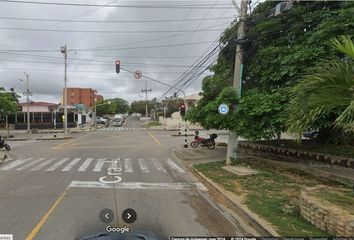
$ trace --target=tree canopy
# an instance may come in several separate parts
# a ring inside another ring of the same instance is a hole
[[[287,129],[287,119],[290,117],[287,110],[292,87],[304,78],[308,73],[319,65],[321,59],[333,59],[338,57],[338,53],[329,43],[335,37],[342,35],[354,36],[354,2],[329,2],[321,1],[303,2],[295,2],[291,10],[276,16],[269,17],[269,11],[278,3],[274,1],[266,1],[259,4],[253,12],[246,19],[246,36],[241,45],[244,52],[244,63],[242,83],[242,97],[238,100],[232,96],[237,93],[223,89],[232,86],[238,22],[225,31],[220,41],[223,47],[219,54],[217,63],[210,69],[214,74],[203,78],[202,85],[201,99],[197,107],[187,113],[187,119],[199,123],[208,128],[223,128],[235,130],[242,136],[251,139],[271,138]],[[238,106],[237,112],[228,116],[221,116],[217,111],[218,101],[223,98],[232,99],[230,106],[237,102]],[[217,119],[223,119],[226,123],[221,123]],[[330,116],[326,120],[330,121]]]
[[[8,114],[13,113],[15,113],[18,109],[18,97],[15,92],[6,92],[4,88],[2,87],[0,87],[0,116],[1,118]]]
[[[107,114],[111,115],[119,113],[124,113],[128,112],[129,108],[129,104],[126,100],[119,98],[116,98],[112,99],[107,99],[97,104],[97,115],[103,115]],[[110,105],[109,103],[110,101]]]

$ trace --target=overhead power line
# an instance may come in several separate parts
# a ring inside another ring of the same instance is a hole
[[[73,23],[158,23],[177,22],[181,22],[184,20],[182,19],[168,19],[146,20],[80,20],[60,19],[38,18],[30,18],[12,17],[8,17],[0,16],[0,19],[12,20],[25,21],[33,21],[48,22],[52,22]],[[199,18],[195,18],[187,19],[184,21],[188,22],[204,20],[219,20],[228,19],[230,20],[235,18],[233,17],[213,17],[209,18],[204,18],[206,19]]]
[[[29,57],[45,58],[54,59],[58,59],[62,60],[62,58],[61,57],[47,56],[31,54],[24,53],[8,52],[4,51],[0,51],[0,53],[5,54],[11,55],[15,55]],[[160,59],[164,59],[175,58],[174,56],[152,56],[146,55],[142,56],[128,55],[119,55],[119,58],[135,58],[133,59],[141,58]],[[79,58],[68,58],[69,60],[80,61],[96,61],[98,60]],[[111,56],[103,55],[105,56],[99,55],[95,55],[95,59],[97,59],[97,57],[102,58],[108,58],[113,59],[117,58],[117,55]],[[196,58],[200,56],[182,56],[176,58],[184,59]],[[112,61],[111,59],[110,62]]]
[[[174,33],[178,32],[182,33],[195,32],[208,32],[217,31],[221,31],[225,30],[220,28],[216,29],[210,29],[188,30],[83,30],[61,29],[55,29],[35,28],[31,28],[11,27],[0,27],[0,30],[8,30],[25,31],[29,31],[50,32],[61,32],[82,33],[98,33],[102,34],[106,33],[110,34],[121,33],[138,34],[165,33]]]
[[[205,41],[203,42],[183,43],[178,44],[160,45],[142,46],[138,47],[134,47],[126,48],[128,47],[116,48],[104,48],[82,49],[70,49],[67,51],[76,51],[76,52],[80,51],[84,52],[86,51],[91,52],[102,51],[106,51],[125,50],[129,50],[144,49],[149,48],[147,49],[153,48],[157,48],[172,47],[190,45],[197,45],[209,43],[212,41]],[[0,49],[0,51],[11,52],[58,52],[61,50],[59,49],[56,50],[54,49],[7,49]]]
[[[215,9],[226,9],[230,8],[231,4],[220,3],[215,6],[213,6],[213,4],[203,4],[197,5],[183,4],[177,5],[179,4],[161,4],[157,5],[157,4],[143,5],[139,5],[117,4],[113,4],[107,5],[99,4],[75,3],[71,3],[55,2],[33,1],[11,0],[0,0],[0,2],[9,3],[25,4],[29,4],[34,5],[32,4],[41,5],[52,5],[61,6],[84,7],[94,7],[117,8],[157,8],[180,9],[208,9],[211,5]]]
[[[158,64],[140,63],[128,62],[124,62],[125,67],[126,66],[143,67],[165,67],[163,68],[170,66],[175,68],[179,68],[194,67],[193,65],[182,65],[174,64],[176,65],[162,64]],[[55,62],[51,61],[41,61],[27,60],[29,61],[15,59],[11,60],[8,60],[0,59],[0,62],[4,62],[23,63],[41,63],[50,65],[51,64],[58,65],[62,65],[63,63],[59,61]],[[100,63],[101,64],[97,66],[107,66],[111,67],[114,65],[114,61],[100,61],[92,60],[91,64],[87,63],[80,63],[68,64],[69,67],[78,65],[83,66],[92,66],[96,63]],[[203,66],[197,66],[200,67],[205,67],[205,65]]]

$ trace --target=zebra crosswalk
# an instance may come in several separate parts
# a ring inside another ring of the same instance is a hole
[[[184,175],[186,172],[182,167],[178,166],[175,162],[170,159],[159,160],[155,158],[146,159],[142,158],[133,159],[131,158],[94,158],[90,157],[84,158],[77,157],[71,158],[70,157],[56,158],[48,157],[50,158],[42,157],[37,158],[29,157],[31,158],[13,159],[9,159],[0,166],[0,171],[39,171],[52,172],[56,171],[65,172],[70,172],[74,171],[79,172],[98,172],[104,171],[108,168],[112,167],[114,168],[119,167],[125,173],[140,173],[145,174],[158,172],[163,173],[167,173],[168,170],[177,172]]]
[[[121,127],[103,127],[105,128],[101,128],[97,131],[125,131],[140,130],[145,130],[147,129],[143,127],[139,128],[135,128]]]

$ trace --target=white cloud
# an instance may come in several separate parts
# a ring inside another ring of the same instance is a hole
[[[30,85],[34,101],[48,101],[59,102],[64,83],[63,78],[63,56],[59,51],[61,45],[68,44],[68,49],[89,49],[107,46],[111,48],[126,48],[148,46],[182,44],[193,42],[214,41],[223,31],[184,33],[127,33],[113,34],[49,32],[32,31],[0,30],[0,83],[5,88],[15,87],[20,94],[25,86],[17,80],[24,77],[23,70],[30,74]],[[114,61],[120,58],[123,68],[133,71],[139,69],[146,75],[168,84],[173,84],[177,82],[178,78],[189,67],[175,67],[175,65],[192,65],[194,61],[206,51],[210,44],[190,45],[160,48],[126,49],[106,51],[85,51],[69,52],[68,87],[90,87],[95,89],[106,98],[121,97],[130,101],[138,99],[141,89],[145,87],[145,81],[134,80],[133,75],[122,70],[119,75],[115,74]],[[187,21],[174,22],[106,23],[47,22],[0,19],[0,27],[84,30],[144,31],[169,30],[175,31],[203,29],[220,24],[217,28],[224,29],[231,21],[235,11],[232,7],[228,9],[171,9],[109,8],[31,5],[23,4],[6,3],[2,2],[0,6],[0,17],[38,18],[49,19],[96,20],[132,20],[137,21],[198,18],[209,18],[230,17],[230,19]],[[117,1],[113,4],[190,4],[194,1]],[[148,88],[154,89],[148,97],[159,97],[168,87],[149,81]],[[13,52],[9,54],[1,51],[15,49],[58,49],[58,52],[29,52],[25,53]],[[198,79],[185,91],[189,93],[198,92],[202,80]],[[202,1],[209,4],[227,2],[222,0]],[[103,62],[74,61],[73,59],[89,59]],[[104,1],[92,0],[88,3],[103,4]],[[200,0],[195,2],[196,5],[201,4]],[[79,1],[75,2],[87,3],[88,1]],[[104,3],[112,2],[107,0]]]

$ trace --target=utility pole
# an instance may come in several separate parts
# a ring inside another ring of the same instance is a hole
[[[64,90],[64,120],[63,124],[64,130],[64,135],[66,138],[67,134],[67,45],[65,44],[64,48],[62,45],[61,49],[61,53],[65,54],[64,55]]]
[[[237,97],[241,97],[242,76],[243,62],[243,51],[239,42],[238,42],[236,46],[236,51],[235,62],[234,73],[233,86],[237,91]],[[229,135],[228,144],[226,164],[230,166],[232,159],[236,160],[237,154],[238,137],[237,132],[229,131]],[[245,35],[245,23],[247,15],[247,8],[248,0],[241,0],[240,12],[238,13],[240,17],[237,37],[237,41],[243,39]],[[234,111],[237,111],[237,106],[234,106]]]
[[[147,89],[147,81],[146,79],[145,89],[140,90],[143,92],[145,92],[145,104],[146,102],[145,107],[146,111],[146,115],[145,116],[147,120],[148,117],[148,105],[147,98],[148,92],[150,92],[153,90],[151,89]]]
[[[26,96],[27,109],[27,132],[30,133],[31,133],[30,124],[30,110],[29,112],[30,98],[28,98],[34,94],[31,91],[30,93],[29,86],[29,76],[25,71],[24,73],[26,77],[26,81],[25,83],[26,87],[26,91],[22,94],[25,96]],[[18,79],[23,82],[25,82],[21,79]]]

